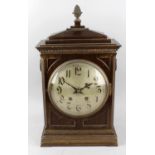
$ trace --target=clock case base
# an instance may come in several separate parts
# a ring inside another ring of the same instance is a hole
[[[48,129],[50,130],[44,129],[42,136],[41,143],[42,148],[43,147],[50,146],[116,146],[118,145],[117,141],[117,137],[114,127],[113,129],[101,130],[101,129],[94,132],[92,131],[94,130],[72,130],[68,131],[62,130],[54,130]]]

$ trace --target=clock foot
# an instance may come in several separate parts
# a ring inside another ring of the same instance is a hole
[[[117,146],[117,136],[114,129],[107,129],[105,130],[101,129],[103,130],[98,130],[93,133],[93,130],[72,130],[68,132],[68,131],[62,130],[56,131],[58,130],[44,130],[43,133],[41,142],[41,146]]]

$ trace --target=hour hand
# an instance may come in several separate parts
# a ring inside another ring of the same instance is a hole
[[[93,83],[85,83],[85,87],[83,87],[89,89],[90,87]]]
[[[83,94],[82,90],[86,88],[89,89],[90,89],[90,86],[94,83],[85,83],[85,86],[81,88],[79,88],[78,92],[79,90],[79,93]]]
[[[86,87],[88,90],[93,83],[85,83],[85,86],[80,89],[81,90],[85,89]]]

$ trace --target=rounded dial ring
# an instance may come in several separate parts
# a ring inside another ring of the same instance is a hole
[[[107,77],[105,73],[99,66],[92,62],[85,60],[81,59],[77,59],[75,60],[71,60],[66,62],[62,64],[58,67],[55,70],[51,75],[49,79],[48,86],[48,92],[51,102],[59,111],[64,113],[67,115],[74,117],[84,117],[89,116],[95,113],[101,109],[104,105],[109,95],[109,82]]]

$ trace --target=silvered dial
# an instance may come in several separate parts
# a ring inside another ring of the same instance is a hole
[[[72,60],[64,63],[57,68],[51,76],[49,80],[48,87],[48,91],[51,102],[52,103],[53,103],[58,110],[68,115],[75,117],[82,117],[91,115],[98,111],[98,110],[102,108],[106,101],[109,94],[109,83],[106,75],[100,67],[93,63],[89,61],[78,59],[80,60]]]

